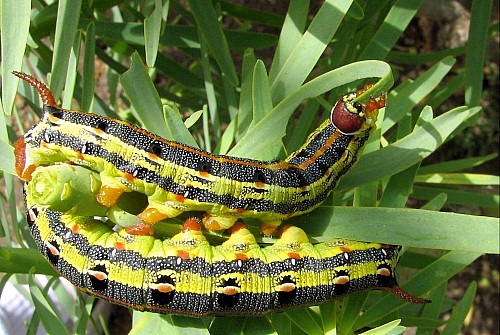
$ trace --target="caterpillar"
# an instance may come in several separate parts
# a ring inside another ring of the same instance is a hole
[[[148,204],[138,216],[142,223],[127,228],[129,233],[140,234],[153,234],[152,225],[166,218],[174,217],[186,211],[204,211],[203,223],[209,230],[222,230],[230,228],[239,218],[257,218],[261,223],[261,232],[269,236],[280,225],[282,220],[308,212],[319,206],[335,187],[340,179],[356,162],[375,124],[379,108],[385,107],[385,97],[373,98],[366,104],[354,100],[368,88],[344,96],[334,105],[329,119],[325,120],[308,138],[304,145],[284,160],[261,161],[212,154],[176,142],[168,141],[124,121],[59,107],[48,87],[32,76],[19,72],[12,73],[31,84],[39,93],[43,102],[43,115],[39,123],[30,129],[15,145],[16,169],[21,180],[28,181],[37,167],[67,162],[87,167],[101,175],[102,184],[96,198],[103,205],[109,207],[115,205],[123,193],[135,191],[145,194],[148,198]]]
[[[254,236],[243,223],[239,222],[232,226],[230,237],[220,245],[211,246],[201,231],[199,220],[195,218],[186,218],[180,233],[164,240],[151,236],[128,234],[125,228],[117,232],[96,217],[63,213],[49,208],[51,203],[57,206],[58,198],[63,198],[59,193],[45,206],[36,203],[30,193],[37,187],[31,185],[34,180],[28,183],[26,191],[27,220],[38,249],[56,270],[82,291],[114,303],[138,310],[162,313],[173,313],[199,317],[211,315],[241,315],[256,316],[297,307],[317,304],[363,290],[374,289],[386,290],[401,298],[413,303],[426,303],[430,301],[410,295],[398,286],[394,272],[397,264],[401,247],[397,246],[338,239],[315,245],[310,243],[304,231],[297,227],[289,226],[283,228],[279,239],[272,245],[261,248],[257,243]],[[41,171],[54,167],[39,167]]]

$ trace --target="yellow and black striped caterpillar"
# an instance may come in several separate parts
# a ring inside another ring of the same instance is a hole
[[[284,219],[308,212],[320,205],[338,183],[339,178],[347,172],[357,160],[375,124],[379,108],[385,105],[384,97],[377,99],[372,98],[368,104],[354,101],[363,91],[347,95],[340,99],[332,110],[331,116],[313,132],[303,146],[283,161],[259,161],[212,154],[179,143],[168,141],[126,122],[83,112],[63,109],[57,106],[51,92],[43,83],[24,73],[14,72],[15,75],[29,82],[41,95],[44,106],[44,113],[40,122],[28,131],[16,144],[16,169],[21,179],[28,181],[33,171],[39,166],[68,162],[87,167],[100,174],[103,184],[97,196],[101,204],[109,207],[115,204],[120,196],[125,192],[137,191],[148,196],[148,206],[138,215],[143,222],[150,225],[169,217],[174,217],[186,211],[205,211],[204,224],[209,230],[220,230],[230,228],[240,217],[252,217],[261,220],[261,231],[269,236]],[[141,234],[151,231],[151,226],[139,225],[134,232]]]
[[[429,301],[411,295],[399,288],[394,273],[401,248],[397,246],[338,239],[312,246],[304,232],[300,228],[288,226],[282,229],[280,239],[273,245],[261,248],[244,224],[238,223],[232,227],[230,238],[219,246],[211,246],[202,233],[198,219],[190,218],[185,221],[181,232],[168,239],[163,240],[150,236],[128,234],[124,228],[117,232],[96,217],[62,213],[49,209],[50,205],[42,206],[34,202],[30,189],[36,189],[35,179],[28,184],[26,201],[29,226],[38,248],[58,272],[83,291],[112,302],[135,309],[163,313],[175,313],[193,316],[220,315],[257,315],[315,304],[341,297],[347,294],[369,289],[384,289],[412,303],[424,303]],[[57,191],[54,199],[65,197]],[[42,172],[53,167],[39,167]]]
[[[307,143],[284,162],[261,162],[213,155],[172,142],[168,142],[124,122],[74,111],[63,110],[56,106],[51,93],[43,84],[31,77],[17,73],[29,81],[42,95],[45,113],[41,122],[27,133],[16,145],[16,168],[20,177],[26,181],[27,220],[38,249],[59,272],[81,290],[107,300],[139,310],[196,316],[215,315],[257,315],[315,304],[365,289],[385,289],[410,302],[423,303],[428,301],[412,296],[398,287],[394,273],[400,250],[400,246],[342,240],[312,245],[303,231],[295,227],[284,228],[278,241],[271,246],[260,248],[251,232],[241,222],[233,226],[228,241],[212,247],[203,235],[198,219],[186,219],[181,232],[166,240],[144,234],[130,234],[128,229],[114,230],[110,218],[121,193],[145,195],[151,211],[153,200],[162,195],[164,203],[171,200],[178,211],[180,203],[189,204],[183,210],[205,210],[218,215],[227,215],[230,205],[206,202],[199,194],[202,185],[223,180],[221,195],[236,198],[232,185],[239,187],[238,195],[247,188],[261,189],[263,196],[257,199],[241,197],[241,202],[271,204],[271,210],[287,205],[281,192],[286,189],[296,192],[291,180],[282,178],[293,175],[299,179],[302,201],[310,206],[297,211],[298,215],[316,206],[354,162],[370,132],[378,109],[384,102],[374,100],[367,106],[350,102],[356,95],[345,96],[335,107],[332,119],[344,132],[339,132],[329,119],[310,137]],[[242,211],[231,212],[231,220],[243,215],[280,220],[295,213],[268,212],[247,208]],[[159,162],[170,166],[170,185],[180,189],[198,179],[200,190],[188,194],[163,188],[168,173],[160,169]],[[316,191],[318,180],[331,184]],[[246,168],[245,181],[238,173],[240,167]],[[263,174],[256,180],[249,177],[258,172]],[[175,181],[175,176],[183,176],[183,182]],[[200,162],[211,167],[201,169]],[[311,178],[311,184],[299,178]]]

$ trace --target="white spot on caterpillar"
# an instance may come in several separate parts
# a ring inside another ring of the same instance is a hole
[[[48,133],[48,131],[45,131],[44,134],[44,140],[46,143],[50,143],[50,139]]]
[[[381,249],[381,252],[385,255],[383,256],[387,256],[387,253],[385,249]]]
[[[344,258],[347,260],[349,260],[349,256],[348,253],[344,253]]]
[[[241,260],[239,258],[237,261],[237,265],[240,269],[243,265],[243,264]]]
[[[182,263],[182,258],[178,257],[176,260],[176,264],[179,265]]]
[[[81,153],[83,154],[86,154],[87,150],[87,148],[86,143],[84,144],[83,145],[81,149]]]

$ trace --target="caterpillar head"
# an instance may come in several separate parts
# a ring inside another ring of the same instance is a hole
[[[357,92],[343,96],[336,104],[332,110],[330,118],[331,121],[341,133],[348,135],[354,134],[358,132],[362,129],[364,124],[372,125],[376,120],[379,109],[385,106],[385,96],[383,95],[377,99],[371,97],[368,103],[364,104],[354,100],[373,85],[367,85],[362,89]]]

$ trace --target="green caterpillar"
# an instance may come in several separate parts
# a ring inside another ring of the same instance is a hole
[[[81,290],[108,301],[143,311],[184,314],[191,316],[224,315],[256,315],[285,310],[295,307],[317,304],[363,290],[382,289],[413,303],[427,303],[427,300],[412,296],[398,287],[394,271],[396,267],[401,247],[397,246],[338,239],[312,246],[303,230],[296,227],[283,227],[280,239],[272,245],[261,248],[244,224],[238,223],[232,227],[230,238],[219,246],[211,246],[202,233],[199,221],[193,218],[187,219],[180,232],[169,239],[163,240],[150,236],[128,234],[125,229],[115,232],[111,226],[94,216],[78,215],[87,210],[94,211],[92,202],[83,204],[75,202],[73,198],[93,198],[95,193],[81,185],[92,185],[98,175],[82,167],[64,165],[58,166],[40,167],[35,171],[33,180],[27,184],[26,193],[27,219],[38,248],[55,269]],[[81,177],[59,181],[52,193],[43,191],[44,181],[49,182],[52,174],[64,175],[67,168]],[[50,208],[64,208],[68,211],[63,213]],[[77,180],[73,185],[70,181],[81,178],[82,184]]]
[[[128,230],[137,234],[151,233],[150,225],[169,217],[174,217],[186,211],[205,211],[203,222],[209,230],[220,230],[230,228],[238,218],[252,217],[261,220],[261,232],[269,236],[284,219],[308,212],[320,205],[334,188],[340,179],[356,162],[371,132],[374,128],[378,110],[386,104],[384,98],[372,99],[366,104],[354,101],[364,90],[347,95],[340,99],[332,110],[331,116],[312,133],[302,147],[283,161],[259,161],[212,154],[179,143],[168,141],[126,122],[83,112],[63,109],[57,106],[51,92],[43,83],[24,73],[14,72],[14,74],[30,83],[41,95],[44,106],[43,118],[16,143],[16,170],[21,179],[29,181],[32,173],[37,167],[67,162],[87,167],[100,174],[103,185],[96,196],[102,205],[112,207],[124,192],[136,191],[148,195],[148,205],[138,216],[145,224]]]

